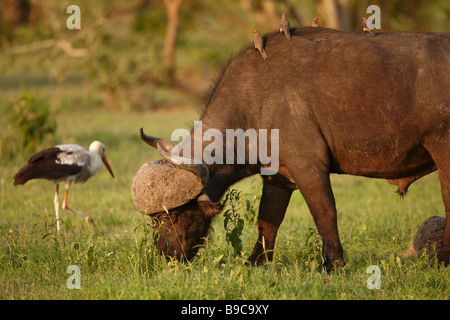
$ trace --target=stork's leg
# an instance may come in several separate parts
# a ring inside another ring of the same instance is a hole
[[[59,186],[60,185],[56,184],[56,189],[55,193],[54,202],[56,217],[56,222],[57,230],[59,233],[60,229],[60,224],[59,209],[58,192]]]
[[[89,225],[93,223],[93,220],[86,214],[74,209],[68,207],[67,203],[68,195],[68,191],[70,186],[70,182],[66,182],[65,187],[65,192],[63,205],[63,209],[71,211],[79,215],[83,216],[85,220]]]

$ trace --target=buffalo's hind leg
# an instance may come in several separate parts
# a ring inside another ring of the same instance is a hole
[[[318,231],[322,239],[322,251],[324,262],[323,264],[327,271],[329,272],[333,270],[335,264],[339,266],[345,266],[345,262],[343,258],[343,249],[339,237],[337,223],[337,215],[334,196],[331,187],[329,175],[321,172],[314,181],[310,180],[306,182],[300,180],[299,187],[301,192],[309,208]]]
[[[334,265],[345,266],[345,262],[343,256],[343,249],[339,238],[337,222],[337,214],[334,195],[332,191],[330,179],[330,161],[329,148],[320,131],[318,131],[314,124],[308,127],[308,121],[302,124],[305,131],[305,135],[293,138],[298,140],[289,140],[290,144],[296,145],[299,147],[293,148],[288,144],[279,148],[284,147],[282,151],[288,160],[285,164],[289,171],[290,175],[305,199],[318,231],[322,239],[322,253],[324,261],[323,265],[329,273],[334,267]]]
[[[271,261],[273,256],[273,251],[278,229],[284,217],[293,190],[281,187],[265,179],[263,185],[263,190],[259,208],[258,223],[258,229],[259,233],[258,238],[251,255],[248,259],[250,263],[259,265],[263,264],[267,261]]]
[[[440,249],[438,253],[438,261],[442,262],[447,266],[450,262],[450,160],[450,149],[449,145],[450,137],[450,133],[447,133],[447,137],[442,138],[435,141],[429,142],[425,146],[431,155],[436,165],[439,175],[442,195],[446,213],[446,221],[443,234],[442,235]]]

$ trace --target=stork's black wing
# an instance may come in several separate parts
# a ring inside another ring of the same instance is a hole
[[[60,152],[63,152],[57,147],[53,147],[41,151],[33,156],[29,159],[27,165],[20,169],[18,173],[14,177],[14,185],[23,184],[27,182],[28,180],[41,178],[50,180],[59,179],[79,173],[82,169],[82,167],[75,164],[67,165],[69,164],[60,164],[57,157]]]

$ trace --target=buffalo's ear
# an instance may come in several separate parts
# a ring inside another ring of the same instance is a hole
[[[197,202],[201,210],[209,217],[213,217],[220,213],[223,208],[222,204],[219,202],[212,202],[208,195],[204,194],[202,194],[197,198]]]

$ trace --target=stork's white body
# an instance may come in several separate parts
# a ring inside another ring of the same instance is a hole
[[[88,151],[78,145],[74,144],[66,144],[55,146],[61,150],[61,151],[57,156],[55,163],[63,165],[71,165],[80,167],[82,169],[79,173],[72,175],[53,180],[55,182],[67,182],[82,183],[98,172],[101,167],[102,161],[102,157],[98,151],[92,150]]]
[[[83,183],[98,172],[103,162],[112,176],[114,176],[105,155],[105,146],[99,141],[92,142],[88,151],[76,144],[71,144],[59,145],[42,151],[30,158],[27,165],[22,168],[15,176],[15,180],[14,185],[26,183],[28,180],[41,178],[53,181],[56,185],[56,189],[54,201],[57,223],[57,230],[60,230],[59,206],[58,195],[59,184],[65,182],[65,193],[64,197],[63,208],[83,216],[88,223],[92,223],[92,219],[87,215],[74,209],[68,207],[67,203],[68,191],[71,183]]]

